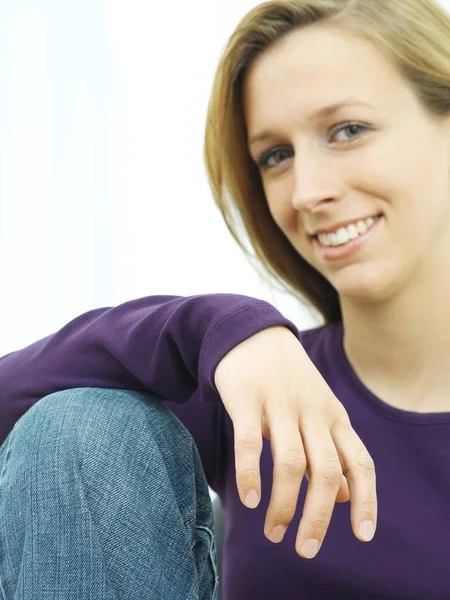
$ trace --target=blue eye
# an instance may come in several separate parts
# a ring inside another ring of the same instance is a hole
[[[290,153],[292,156],[292,150],[289,150],[281,148],[278,148],[264,153],[255,161],[257,166],[262,169],[267,169],[272,168],[278,166],[279,162],[275,161],[275,164],[269,165],[269,161],[272,157],[281,156],[286,153]]]
[[[283,160],[283,156],[289,158],[293,155],[293,151],[287,148],[279,147],[262,153],[255,161],[257,167],[263,170],[271,169],[278,166]],[[365,125],[354,122],[348,122],[337,125],[331,129],[331,138],[344,131],[349,134],[348,138],[338,143],[343,143],[350,142],[361,136],[362,133],[369,128]],[[274,159],[270,165],[269,160]]]
[[[335,126],[331,131],[332,136],[333,136],[340,132],[345,131],[350,132],[350,139],[346,141],[351,141],[360,135],[362,131],[368,130],[368,127],[359,123],[352,122],[348,122]]]

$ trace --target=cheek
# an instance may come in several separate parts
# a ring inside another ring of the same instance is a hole
[[[284,202],[280,203],[273,203],[269,204],[269,209],[274,220],[280,229],[281,229],[287,234],[292,233],[298,230],[298,214],[288,203]]]
[[[298,230],[299,216],[298,211],[293,208],[291,200],[291,194],[288,186],[279,184],[267,185],[264,188],[267,204],[270,212],[275,222],[282,231],[286,233],[291,233]]]
[[[300,214],[294,210],[291,204],[285,199],[279,199],[277,202],[272,199],[269,203],[269,209],[273,219],[278,227],[291,243],[295,240],[298,242],[299,231],[301,230],[300,218]]]

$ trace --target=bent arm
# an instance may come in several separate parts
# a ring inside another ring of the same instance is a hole
[[[186,297],[157,295],[129,301],[116,307],[95,309],[77,317],[57,332],[23,349],[0,358],[0,445],[4,440],[16,421],[39,399],[56,391],[80,387],[98,387],[147,391],[164,400],[183,403],[197,390],[202,401],[217,402],[219,398],[214,382],[214,372],[217,365],[229,350],[260,330],[277,325],[285,325],[300,339],[298,329],[269,303],[255,298],[232,294],[212,294]]]

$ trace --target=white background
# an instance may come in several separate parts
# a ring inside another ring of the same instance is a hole
[[[269,300],[302,329],[315,325],[310,314],[296,301],[284,293],[273,292],[257,275],[229,234],[215,206],[207,182],[202,153],[205,118],[214,73],[223,48],[238,21],[259,2],[248,0],[196,0],[159,3],[139,0],[1,0],[0,11],[0,356],[48,335],[82,312],[153,294],[186,295],[219,292],[236,292]]]

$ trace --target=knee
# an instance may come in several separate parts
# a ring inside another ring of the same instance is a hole
[[[150,454],[155,449],[159,452],[164,452],[166,445],[172,454],[175,447],[180,448],[183,453],[192,451],[193,441],[189,433],[179,420],[160,401],[145,393],[128,390],[121,390],[98,388],[78,388],[54,393],[38,401],[16,424],[10,436],[16,455],[22,451],[24,457],[42,453],[47,454],[69,455],[85,466],[88,461],[103,462],[112,456]]]

